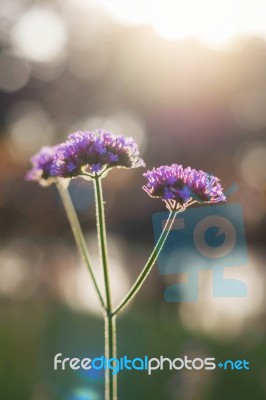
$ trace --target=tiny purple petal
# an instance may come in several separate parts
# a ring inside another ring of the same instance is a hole
[[[100,164],[92,164],[91,167],[92,172],[93,172],[97,173],[101,171],[102,167],[102,165]]]

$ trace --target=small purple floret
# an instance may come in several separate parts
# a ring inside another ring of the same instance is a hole
[[[32,168],[26,175],[26,180],[33,181],[37,181],[44,185],[47,185],[52,182],[52,176],[53,178],[52,169],[55,154],[57,150],[57,146],[51,147],[46,146],[41,148],[42,149],[31,158]]]
[[[142,188],[147,192],[150,197],[160,198],[166,202],[167,207],[171,210],[185,209],[188,206],[195,202],[202,203],[214,203],[226,200],[222,187],[218,178],[200,170],[191,169],[190,167],[184,168],[181,165],[173,164],[170,166],[161,166],[145,173],[143,175],[148,181],[146,185]]]

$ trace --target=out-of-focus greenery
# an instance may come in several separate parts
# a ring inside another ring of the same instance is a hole
[[[248,334],[226,343],[218,340],[213,340],[201,334],[190,334],[177,320],[173,320],[174,306],[167,310],[162,323],[156,308],[142,306],[142,310],[137,307],[132,308],[130,313],[119,319],[119,355],[126,355],[130,358],[147,356],[156,357],[162,355],[171,359],[181,357],[186,354],[192,358],[201,357],[215,357],[216,361],[230,359],[243,359],[243,353],[250,362],[250,371],[241,370],[227,371],[217,369],[213,371],[170,371],[166,368],[162,371],[154,371],[150,377],[145,371],[121,371],[118,376],[120,397],[130,399],[151,397],[158,400],[165,399],[199,399],[210,400],[214,398],[220,400],[224,399],[233,400],[241,394],[242,400],[247,400],[253,397],[257,400],[263,400],[265,396],[263,381],[266,349],[265,344],[250,345],[250,339]],[[102,331],[102,323],[99,319],[71,312],[62,306],[51,307],[51,304],[38,302],[16,306],[8,304],[2,306],[1,319],[1,394],[3,399],[19,399],[23,400],[34,399],[68,400],[76,398],[74,393],[85,393],[87,387],[96,395],[103,392],[103,374],[82,373],[68,369],[64,371],[53,371],[53,357],[62,351],[64,357],[94,357],[102,355],[103,342]],[[101,399],[102,394],[98,397],[83,397],[90,399]]]

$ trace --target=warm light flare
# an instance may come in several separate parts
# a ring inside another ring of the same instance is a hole
[[[252,0],[242,1],[236,0],[233,2],[229,0],[205,0],[201,1],[195,0],[143,0],[95,0],[94,3],[100,4],[115,18],[122,22],[134,24],[146,24],[152,26],[157,33],[165,38],[175,40],[186,38],[192,36],[209,44],[219,45],[224,44],[236,36],[257,35],[266,36],[265,18],[266,12],[266,2],[260,0],[250,1]]]

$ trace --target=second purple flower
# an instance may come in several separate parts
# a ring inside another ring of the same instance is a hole
[[[203,171],[193,169],[189,167],[183,169],[182,165],[173,164],[170,166],[161,166],[143,174],[148,181],[146,185],[142,188],[147,192],[149,196],[162,199],[166,204],[168,209],[173,210],[184,209],[195,202],[202,203],[213,203],[226,200],[226,198],[224,194],[218,178]]]

